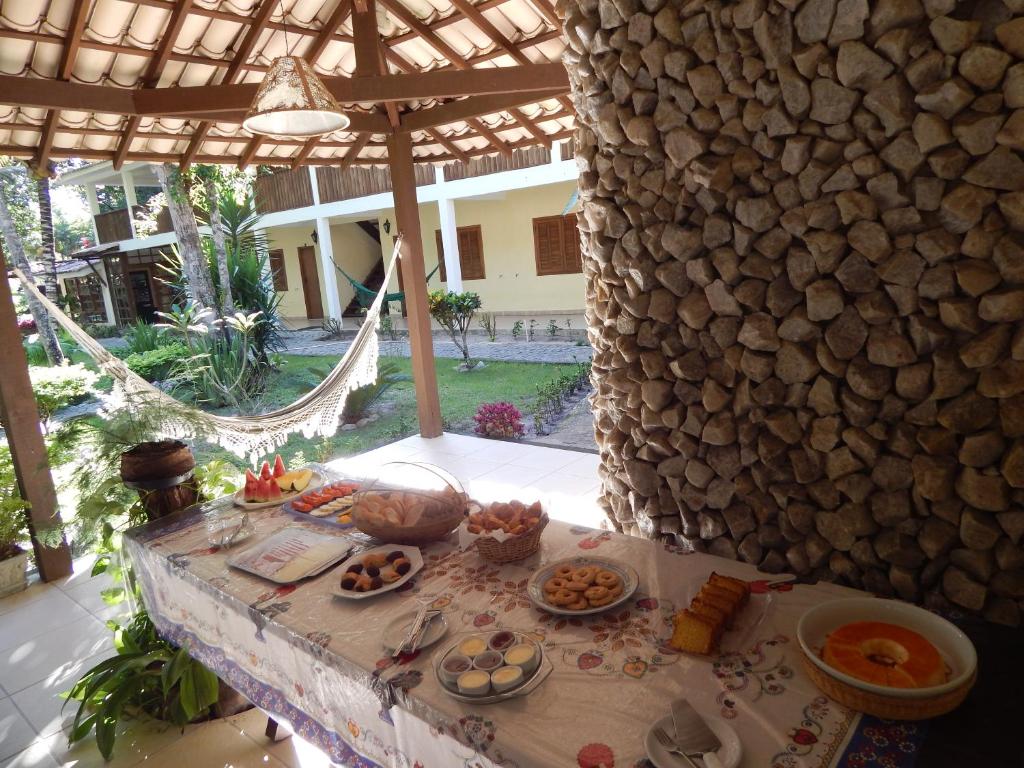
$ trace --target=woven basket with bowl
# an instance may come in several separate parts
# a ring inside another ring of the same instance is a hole
[[[854,710],[887,719],[900,720],[921,720],[936,717],[954,709],[963,702],[976,681],[977,655],[972,643],[956,626],[934,613],[900,601],[877,598],[853,598],[828,601],[808,610],[799,621],[797,635],[803,655],[805,668],[812,681],[829,697]],[[940,684],[917,688],[894,687],[871,683],[848,674],[826,662],[820,653],[829,634],[856,622],[891,624],[918,634],[934,646],[946,668],[946,681]]]
[[[542,510],[539,503],[530,506],[515,501],[508,503],[499,503],[481,506],[480,510],[470,514],[467,526],[471,533],[476,533],[475,528],[481,528],[479,521],[489,517],[495,526],[495,533],[501,531],[501,539],[489,534],[485,526],[476,538],[474,543],[480,555],[486,560],[499,564],[513,562],[527,558],[538,550],[543,531],[549,521],[547,513]],[[514,533],[521,525],[525,528],[521,533]]]
[[[458,480],[440,467],[423,463],[391,462],[382,466],[380,479],[372,481],[354,495],[351,513],[354,526],[367,535],[390,543],[417,545],[442,539],[458,527],[467,514],[469,499]]]

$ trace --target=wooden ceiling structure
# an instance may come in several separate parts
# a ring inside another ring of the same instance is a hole
[[[70,157],[111,161],[116,168],[129,161],[200,163],[348,165],[387,164],[387,136],[399,132],[410,136],[414,162],[449,162],[497,152],[510,157],[514,149],[571,137],[574,121],[566,74],[560,60],[563,46],[559,21],[549,0],[253,0],[0,0],[0,155],[18,156],[41,168],[50,160]],[[309,60],[351,119],[350,128],[316,139],[253,136],[239,125],[262,77],[274,57],[289,54]]]
[[[563,46],[560,24],[548,0],[0,0],[0,154],[21,158],[43,173],[56,158],[108,159],[117,170],[127,161],[175,163],[184,168],[197,163],[252,165],[388,165],[391,174],[420,430],[424,437],[439,436],[442,428],[414,172],[416,162],[445,163],[497,152],[510,157],[515,149],[571,137],[574,121],[566,71],[560,62]],[[30,524],[41,527],[60,520],[38,420],[21,405],[32,397],[27,365],[6,280],[0,280],[0,354],[8,363],[0,367],[0,418],[5,426],[23,499],[30,500]],[[241,129],[241,121],[271,60],[280,55],[300,55],[309,61],[350,117],[349,129],[313,139],[256,136]],[[49,550],[33,540],[43,580],[60,577],[71,569],[67,546]],[[7,272],[0,248],[0,275]]]

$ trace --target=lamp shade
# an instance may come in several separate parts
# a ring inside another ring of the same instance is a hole
[[[351,122],[308,63],[300,57],[285,56],[274,59],[259,87],[255,98],[242,124],[245,129],[253,133],[286,137],[312,137],[347,128]]]

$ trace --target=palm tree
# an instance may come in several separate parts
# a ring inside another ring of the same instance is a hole
[[[28,280],[32,280],[31,267],[25,254],[22,239],[16,228],[6,196],[6,189],[0,184],[0,226],[6,246],[6,251],[10,258],[13,266],[21,271]],[[36,328],[48,359],[52,366],[64,362],[64,356],[50,320],[49,315],[42,303],[31,292],[25,291],[30,312],[35,322]],[[1,275],[0,279],[6,279],[6,275]]]
[[[54,233],[50,187],[50,174],[53,170],[52,166],[45,168],[36,168],[33,172],[36,182],[36,188],[39,211],[41,239],[41,248],[38,263],[43,267],[43,278],[44,292],[50,300],[56,302],[59,297],[55,261]]]
[[[155,169],[170,213],[180,255],[183,275],[190,296],[202,307],[217,308],[216,298],[191,201],[182,185],[180,172],[173,164],[156,164]]]
[[[213,166],[199,166],[196,173],[203,182],[207,199],[208,213],[208,221],[212,235],[214,258],[217,268],[217,273],[220,292],[220,312],[223,317],[228,317],[235,312],[228,261],[227,245],[224,226],[221,218],[219,186],[220,176],[218,169]]]

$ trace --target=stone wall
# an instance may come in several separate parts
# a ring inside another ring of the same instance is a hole
[[[958,605],[1004,623],[1018,624],[1024,590],[1024,0],[741,0],[571,0],[564,5],[568,65],[580,121],[577,140],[591,340],[596,348],[594,397],[607,510],[618,527],[643,536],[667,535],[700,550],[757,564],[765,571],[807,573],[933,605]]]

